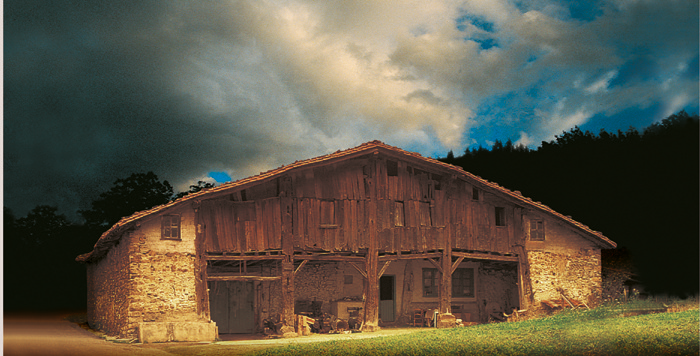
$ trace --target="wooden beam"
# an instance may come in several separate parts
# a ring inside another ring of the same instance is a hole
[[[353,262],[362,262],[366,261],[366,258],[358,256],[353,256],[331,255],[294,255],[294,260],[307,260],[330,261]]]
[[[243,255],[239,256],[225,255],[220,256],[214,255],[208,255],[204,257],[208,261],[253,261],[276,260],[283,260],[285,256],[281,255],[263,255],[253,256]]]
[[[299,273],[299,271],[308,261],[309,260],[303,260],[300,264],[296,269],[294,272],[295,276],[298,271]]]
[[[474,253],[456,252],[452,252],[452,256],[460,257],[464,257],[470,259],[475,259],[496,261],[511,262],[519,262],[519,256],[511,256],[497,255],[482,253]]]
[[[349,264],[353,267],[362,275],[364,279],[367,279],[367,275],[365,271],[359,267],[356,263],[352,262],[348,262],[348,264]]]
[[[431,258],[426,259],[433,264],[438,270],[441,274],[443,271],[442,266],[437,262]]]
[[[260,276],[246,276],[238,275],[216,274],[211,274],[207,276],[207,281],[270,281],[279,280],[282,278],[279,276],[266,277]]]
[[[452,265],[450,274],[453,274],[459,265],[464,259],[465,258],[464,256],[460,256]]]
[[[401,254],[400,256],[396,255],[387,255],[379,257],[378,259],[380,262],[387,261],[405,260],[420,259],[440,258],[442,255],[442,253],[423,253],[419,254]]]
[[[382,278],[381,277],[384,273],[388,267],[391,262],[392,261],[386,261],[378,274],[378,278]]]

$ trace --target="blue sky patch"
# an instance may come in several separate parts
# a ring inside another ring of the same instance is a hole
[[[209,177],[213,178],[217,183],[223,183],[231,181],[231,176],[225,172],[209,172]]]
[[[466,30],[468,24],[470,23],[477,28],[486,32],[494,32],[494,23],[487,21],[482,17],[471,14],[466,14],[456,19],[456,25],[458,30],[462,31]]]
[[[490,38],[485,38],[487,39],[471,39],[474,41],[478,43],[483,50],[487,50],[494,47],[498,47],[496,42],[494,39]]]

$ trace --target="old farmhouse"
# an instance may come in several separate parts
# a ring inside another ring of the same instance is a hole
[[[219,334],[261,332],[272,319],[293,327],[299,315],[326,313],[345,320],[354,319],[363,330],[374,331],[383,323],[413,323],[415,318],[454,315],[466,322],[486,322],[491,314],[520,309],[536,309],[565,295],[568,299],[595,306],[601,295],[601,249],[613,248],[617,245],[600,233],[548,207],[456,167],[375,141],[350,149],[290,164],[252,177],[214,187],[121,219],[100,237],[92,251],[76,258],[87,265],[89,325],[108,334],[147,342],[214,340]]]

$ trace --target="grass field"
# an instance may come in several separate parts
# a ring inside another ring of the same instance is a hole
[[[639,311],[648,311],[660,307],[662,303],[638,302],[601,307],[591,310],[567,310],[551,316],[518,322],[487,324],[468,327],[447,329],[386,329],[378,333],[352,334],[363,339],[348,339],[341,335],[321,335],[264,342],[221,342],[205,345],[193,345],[185,346],[163,344],[159,349],[177,355],[342,355],[567,355],[698,355],[700,348],[700,320],[697,299],[683,303],[673,303],[668,310],[672,312],[630,316]]]
[[[404,335],[363,340],[337,341],[309,344],[299,344],[264,350],[257,355],[670,355],[698,355],[700,345],[698,309],[671,313],[650,314],[628,317],[619,317],[621,310],[613,308],[600,308],[589,311],[567,311],[554,316],[515,323],[488,324],[464,328],[433,330]]]

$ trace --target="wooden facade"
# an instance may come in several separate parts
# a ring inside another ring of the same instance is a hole
[[[435,307],[442,313],[450,313],[452,304],[452,275],[462,262],[477,261],[510,264],[517,273],[517,307],[525,308],[536,300],[532,286],[528,251],[542,249],[544,245],[529,241],[529,216],[537,216],[559,227],[565,236],[561,241],[577,240],[570,246],[565,243],[552,252],[567,248],[597,250],[614,247],[614,243],[599,233],[542,205],[455,167],[374,141],[355,148],[300,162],[236,182],[228,183],[124,219],[103,235],[100,241],[108,240],[139,220],[163,215],[182,207],[190,207],[195,211],[193,225],[196,261],[198,313],[209,318],[212,281],[256,281],[260,283],[276,283],[279,288],[278,310],[287,323],[293,323],[295,302],[294,279],[307,263],[338,263],[359,273],[363,279],[363,327],[367,330],[377,329],[379,321],[379,280],[393,262],[426,261],[440,273],[439,297],[435,299]],[[78,258],[86,262],[97,261],[100,250],[99,240],[94,252]]]

